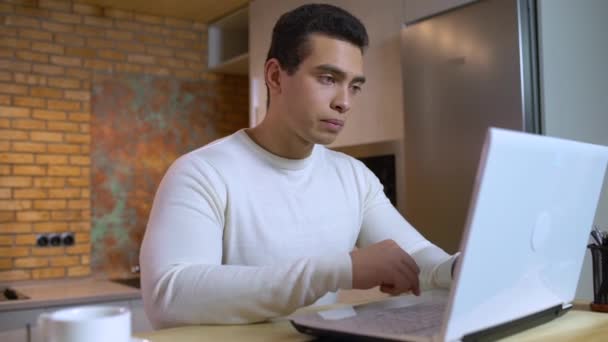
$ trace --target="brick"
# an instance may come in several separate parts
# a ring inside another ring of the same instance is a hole
[[[80,264],[80,257],[76,256],[63,256],[59,257],[54,257],[50,259],[50,265],[54,267],[61,266],[75,266]]]
[[[40,23],[37,19],[24,16],[13,15],[10,15],[6,16],[4,21],[5,25],[12,26],[23,27],[36,28],[40,28]]]
[[[14,211],[0,211],[0,222],[14,222],[16,216]]]
[[[98,51],[99,57],[105,59],[109,59],[118,61],[122,61],[126,60],[126,55],[123,53],[112,50],[106,49]]]
[[[69,186],[78,187],[89,186],[90,184],[90,179],[86,177],[82,177],[78,178],[69,178],[67,179],[67,183]]]
[[[86,199],[90,198],[90,189],[82,189],[81,192],[81,197],[84,198],[88,198]]]
[[[46,120],[53,121],[61,121],[66,120],[67,116],[66,112],[59,111],[39,110],[37,109],[33,111],[32,116],[33,118]],[[48,95],[53,95],[53,93],[48,93],[44,92]],[[41,89],[41,96],[43,92],[43,91]]]
[[[104,11],[103,7],[93,5],[78,3],[74,3],[73,6],[73,12],[76,13],[84,15],[99,16],[103,15]]]
[[[31,87],[30,92],[32,96],[39,97],[51,98],[55,99],[62,98],[63,96],[63,91],[58,89],[45,87]],[[42,113],[46,112],[48,111],[35,110],[34,113],[34,117],[37,117],[35,116],[37,112]]]
[[[0,94],[0,105],[10,105],[11,103],[11,96],[9,95],[4,95]]]
[[[12,259],[10,258],[4,258],[0,259],[0,270],[4,270],[11,269],[12,267]],[[2,5],[1,3],[0,6]],[[81,259],[82,261],[82,256]]]
[[[84,24],[86,25],[110,28],[113,26],[113,21],[111,18],[107,18],[90,16],[84,16]]]
[[[48,147],[48,152],[51,153],[59,153],[72,154],[76,154],[80,153],[80,145],[72,144],[49,144]]]
[[[0,92],[3,93],[11,94],[16,95],[27,95],[28,88],[25,86],[9,83],[0,83]]]
[[[89,221],[83,221],[79,222],[71,222],[69,223],[69,227],[70,231],[79,232],[77,231],[84,232],[89,232],[91,229],[91,222]]]
[[[81,148],[81,153],[86,154],[90,154],[90,144],[85,144],[87,145],[82,145]]]
[[[50,132],[36,131],[32,131],[34,132],[30,132],[30,139],[33,141],[57,142],[59,142],[63,141],[63,135],[62,133]]]
[[[120,73],[134,73],[138,74],[143,72],[143,66],[134,64],[122,63],[120,63],[115,65],[115,70]]]
[[[118,9],[110,8],[104,8],[104,14],[106,17],[118,19],[132,20],[134,17],[134,15],[132,11],[127,11]]]
[[[75,25],[69,24],[65,24],[47,21],[43,21],[45,22],[42,22],[42,29],[53,32],[62,33],[70,33],[75,31],[74,26]]]
[[[57,0],[38,0],[38,6],[41,8],[45,8],[45,9],[61,11],[67,12],[71,11],[71,2],[67,1]]]
[[[134,53],[144,53],[145,51],[145,45],[143,44],[132,42],[116,42],[115,45],[118,50],[123,51]]]
[[[87,276],[91,274],[91,270],[89,266],[75,266],[73,267],[69,267],[68,270],[68,277],[76,277]]]
[[[42,199],[47,198],[47,189],[27,188],[25,189],[15,189],[13,195],[14,199]]]
[[[55,177],[40,177],[38,178],[34,178],[34,186],[38,188],[42,187],[45,188],[63,188],[65,185],[65,178]]]
[[[15,236],[15,244],[18,245],[35,245],[36,241],[37,235],[33,234],[20,234]]]
[[[0,153],[0,163],[21,164],[29,164],[33,163],[34,157],[33,159],[33,154],[23,153],[6,153],[2,152],[4,153]]]
[[[17,221],[22,222],[46,221],[50,220],[50,213],[46,211],[20,211],[16,213]]]
[[[0,210],[28,210],[32,208],[32,205],[31,201],[21,200],[0,200]]]
[[[21,118],[25,118],[29,117],[30,113],[30,109],[25,108],[21,108],[4,106],[0,106],[0,117]]]
[[[46,125],[45,121],[38,120],[22,119],[14,119],[12,123],[12,127],[16,129],[22,129],[26,130],[33,129],[45,129]]]
[[[0,282],[17,281],[30,279],[31,277],[30,273],[29,271],[21,270],[10,270],[8,271],[0,271]]]
[[[72,246],[70,246],[65,248],[66,252],[70,255],[83,254],[90,254],[91,249],[91,245],[89,244],[76,244]]]
[[[77,123],[67,122],[59,122],[51,121],[53,122],[48,122],[47,127],[48,130],[52,131],[73,132],[78,132],[79,130],[79,126]]]
[[[22,38],[36,40],[52,41],[52,35],[51,33],[40,30],[30,29],[19,29],[19,36]]]
[[[14,6],[10,5],[12,4],[4,3],[0,3],[0,13],[14,13]]]
[[[36,257],[29,257],[27,258],[16,258],[14,261],[14,267],[19,268],[28,268],[45,267],[48,265],[48,261],[46,258]]]
[[[112,63],[104,60],[98,59],[86,59],[84,63],[84,68],[89,68],[100,71],[105,71],[110,72],[114,69]]]
[[[32,97],[27,97],[15,96],[13,100],[13,104],[16,106],[24,107],[37,108],[42,108],[46,107],[46,101],[44,98]]]
[[[148,65],[144,67],[144,73],[163,77],[164,76],[169,76],[171,71],[167,68]]]
[[[81,219],[81,215],[80,211],[76,210],[65,210],[61,211],[52,211],[51,214],[51,219],[54,221],[76,221]]]
[[[16,152],[36,152],[40,153],[46,151],[46,145],[41,143],[23,142],[13,142],[12,145],[12,150]]]
[[[87,39],[86,43],[87,47],[97,49],[108,49],[113,48],[114,44],[114,42],[110,40],[105,39],[93,38],[87,38]]]
[[[7,199],[12,197],[12,192],[10,188],[0,188],[0,199]]]
[[[134,35],[133,33],[128,31],[112,30],[107,30],[106,33],[106,38],[115,41],[119,40],[124,41],[130,41],[134,39]]]
[[[27,223],[21,223],[11,222],[9,223],[0,223],[0,233],[6,233],[10,234],[15,233],[26,233],[31,231],[31,224]]]
[[[49,58],[47,54],[39,53],[32,52],[27,50],[20,50],[15,53],[16,57],[19,59],[31,62],[44,63],[48,63]]]
[[[68,225],[67,223],[57,222],[52,222],[48,221],[50,222],[45,222],[35,223],[33,228],[34,232],[41,233],[58,232],[67,231],[68,229]]]
[[[117,19],[114,26],[119,29],[135,32],[138,32],[142,30],[144,25],[140,23],[136,23],[132,21],[123,20]]]
[[[50,61],[51,65],[52,64],[71,67],[79,67],[83,64],[82,63],[81,59],[77,57],[71,57],[55,56],[51,56]]]
[[[59,66],[43,64],[34,64],[32,68],[33,72],[42,74],[47,75],[60,75],[64,73],[64,68]]]
[[[75,111],[79,111],[81,110],[81,106],[79,102],[74,101],[52,100],[48,100],[47,107],[52,110],[58,110]]]
[[[185,62],[181,60],[173,58],[158,57],[157,60],[159,65],[174,68],[184,68],[185,66]]]
[[[61,23],[70,24],[79,24],[82,22],[81,17],[80,15],[55,12],[51,12],[50,17],[50,19]]]
[[[156,63],[156,58],[153,56],[145,55],[133,54],[129,54],[127,60],[128,58],[128,62],[133,63],[148,64],[152,64]]]
[[[31,255],[34,256],[59,256],[64,254],[65,252],[63,248],[58,248],[56,247],[52,248],[48,248],[44,247],[42,248],[32,248],[31,251]]]
[[[12,246],[14,241],[13,236],[0,235],[0,246]],[[1,266],[0,264],[0,268],[2,268]]]
[[[64,165],[68,163],[68,159],[66,155],[60,155],[47,154],[43,155],[37,155],[36,158],[36,162],[37,164]]]
[[[89,165],[91,164],[91,160],[90,156],[70,156],[70,164],[77,165]]]
[[[60,55],[64,53],[64,49],[61,45],[43,42],[32,42],[31,48],[32,50],[47,53]]]
[[[68,203],[68,208],[71,209],[89,209],[91,208],[91,204],[90,200],[70,200]]]
[[[8,141],[0,141],[0,151],[9,151],[10,149],[10,142]],[[2,172],[0,172],[0,174],[4,174],[4,172],[8,172],[4,169],[3,169],[4,167],[9,167],[6,165],[1,165],[3,168],[2,168],[1,167]],[[8,124],[8,119],[3,119],[6,120]],[[10,170],[8,170],[9,175],[10,174]]]
[[[17,6],[15,13],[27,17],[36,17],[42,19],[46,19],[50,12],[46,9],[38,8],[36,3],[28,4],[34,1],[25,0],[27,1],[20,1],[25,6]]]
[[[71,166],[62,166],[50,165],[48,171],[48,176],[80,176],[81,172],[80,168]],[[64,192],[57,191],[55,192],[51,192],[51,197],[57,198],[57,195],[53,196],[53,194],[68,193],[72,193],[69,191],[73,191],[73,189],[64,189],[63,188]]]
[[[25,256],[29,255],[29,249],[25,247],[0,247],[0,257],[16,257]]]
[[[50,279],[61,278],[65,277],[66,273],[64,268],[60,267],[59,267],[54,268],[34,269],[32,271],[32,279],[36,280],[43,279]]]
[[[81,124],[79,125],[80,129],[80,132],[85,133],[90,133],[90,124]]]
[[[165,57],[172,57],[175,50],[161,47],[148,46],[150,47],[146,47],[146,52],[150,55]]]
[[[12,81],[12,74],[10,72],[2,71],[4,72],[0,72],[0,81]]]
[[[140,22],[148,24],[155,24],[162,25],[163,23],[163,18],[159,16],[147,15],[145,14],[135,13],[135,18],[134,18],[136,22]]]
[[[62,88],[69,89],[76,89],[80,87],[80,82],[78,79],[66,78],[59,78],[52,77],[48,78],[48,84],[49,86]]]
[[[67,208],[67,204],[65,200],[36,200],[33,204],[33,208],[37,210],[58,210],[65,209]]]
[[[14,188],[21,187],[27,187],[31,186],[33,180],[29,177],[0,177],[0,187],[10,187]]]
[[[90,101],[91,97],[91,92],[89,91],[80,91],[66,90],[65,93],[65,97],[66,99],[82,101]]]
[[[68,68],[66,71],[66,76],[82,80],[88,80],[92,78],[92,71],[86,69],[72,68]]]
[[[83,47],[85,44],[85,39],[81,37],[71,33],[55,33],[54,38],[54,42],[68,47]]]
[[[19,166],[15,165],[17,166],[13,166],[13,175],[18,176],[44,176],[46,173],[46,168],[42,166],[36,165]]]
[[[32,85],[42,85],[46,84],[46,76],[27,74],[19,73],[15,73],[15,82],[20,83],[24,83]]]
[[[11,49],[28,49],[30,46],[30,42],[29,40],[19,39],[11,37],[3,37],[1,38],[0,39],[0,47],[3,47]]]
[[[191,40],[195,40],[200,39],[200,35],[197,33],[191,31],[181,30],[174,30],[171,35],[171,36],[176,38],[178,39]]]
[[[10,71],[17,72],[29,72],[33,69],[32,68],[31,64],[26,62],[20,62],[3,59],[0,59],[0,69],[6,69]]]
[[[105,36],[105,32],[104,30],[99,28],[100,27],[88,26],[80,25],[78,29],[78,33],[83,36],[90,38],[91,37],[101,38]]]
[[[65,137],[66,142],[71,143],[90,143],[92,137],[88,134],[68,133],[67,133]]]

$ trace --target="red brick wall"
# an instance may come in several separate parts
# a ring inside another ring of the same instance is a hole
[[[218,112],[214,117],[221,135],[226,135],[247,125],[248,101],[247,77],[218,75],[206,71],[207,33],[205,24],[165,17],[159,17],[63,1],[37,0],[0,0],[0,282],[5,281],[85,276],[90,274],[91,184],[91,88],[97,76],[143,75],[208,81],[215,88],[214,97],[209,99]],[[37,233],[74,232],[77,244],[71,247],[40,248],[35,245]]]

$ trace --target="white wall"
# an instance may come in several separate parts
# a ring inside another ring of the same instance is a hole
[[[539,30],[540,40],[542,103],[546,135],[568,138],[598,144],[608,145],[608,40],[606,36],[608,25],[606,18],[608,11],[608,0],[539,0]],[[593,295],[590,254],[587,252],[583,271],[580,279],[576,297],[580,299],[591,300]],[[608,180],[605,180],[602,196],[594,222],[608,231]],[[580,227],[586,229],[591,227]]]

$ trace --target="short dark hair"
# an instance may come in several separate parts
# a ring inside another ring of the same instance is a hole
[[[285,13],[280,17],[273,28],[271,45],[269,49],[266,61],[276,58],[284,70],[291,75],[296,72],[299,65],[311,53],[308,39],[311,34],[319,34],[348,42],[360,48],[362,53],[368,45],[369,41],[366,29],[362,22],[344,9],[328,4],[307,4]]]

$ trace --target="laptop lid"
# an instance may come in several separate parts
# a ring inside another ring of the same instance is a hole
[[[457,340],[468,334],[494,327],[573,300],[582,266],[588,236],[595,215],[608,161],[608,147],[494,128],[490,128],[487,133],[461,246],[462,254],[456,270],[442,334],[445,340]]]

